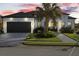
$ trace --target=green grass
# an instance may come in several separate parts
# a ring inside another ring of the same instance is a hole
[[[26,38],[23,43],[25,45],[38,45],[51,46],[72,46],[77,45],[77,43],[69,42],[62,42],[62,40],[58,38],[55,36],[56,37],[48,38],[37,38],[33,37],[29,39],[28,37],[28,39]],[[54,31],[55,35],[57,34],[55,33]]]
[[[73,46],[78,44],[71,42],[62,42],[59,38],[55,37],[51,38],[38,38],[28,39],[24,39],[26,40],[22,43],[25,45],[38,45],[51,46]]]
[[[46,42],[61,42],[61,40],[56,37],[52,38],[35,38],[29,39],[25,39],[25,41],[35,41]]]
[[[53,46],[71,46],[78,45],[76,43],[72,43],[60,42],[37,42],[33,41],[35,42],[31,41],[26,41],[22,43],[25,45],[40,45]]]
[[[79,36],[75,35],[77,34],[69,33],[65,33],[65,35],[75,40],[75,41],[79,41]]]

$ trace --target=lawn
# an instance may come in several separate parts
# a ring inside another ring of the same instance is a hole
[[[23,43],[25,45],[41,45],[44,46],[42,45],[47,46],[72,46],[76,45],[76,43],[70,42],[62,42],[59,38],[55,37],[51,38],[38,38],[26,39],[25,40]]]
[[[61,40],[56,37],[52,37],[54,38],[35,38],[29,39],[25,39],[25,41],[35,41],[46,42],[63,42]]]
[[[72,42],[71,43],[69,42],[45,42],[35,41],[37,42],[33,41],[26,41],[22,43],[25,45],[40,45],[44,46],[42,45],[47,46],[74,46],[78,44]]]
[[[54,36],[47,38],[43,37],[42,39],[42,37],[38,38],[34,36],[37,34],[31,34],[27,36],[23,43],[25,45],[39,45],[52,46],[73,46],[78,44],[71,42],[64,42],[56,36],[58,35],[58,34],[54,32],[52,32],[53,34],[52,35]],[[51,32],[50,34],[50,31],[46,37],[50,36]],[[38,36],[42,36],[40,35],[42,34],[38,35]]]
[[[65,35],[75,40],[75,41],[79,41],[79,36],[77,34],[69,33],[64,33]]]

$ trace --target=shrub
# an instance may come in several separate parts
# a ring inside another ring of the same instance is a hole
[[[32,34],[29,34],[27,37],[27,39],[36,38],[48,38],[55,37],[55,34],[51,32],[53,31],[49,31],[46,33],[44,32],[44,28],[42,27],[37,27],[39,28],[35,28]]]
[[[38,27],[34,29],[33,33],[43,33],[44,32],[44,28],[42,27]]]
[[[74,30],[70,28],[72,27],[62,27],[60,31],[63,33],[73,33],[74,31]]]
[[[4,33],[1,29],[0,31],[0,34]]]
[[[26,39],[30,39],[34,37],[34,35],[35,34],[31,33],[26,37]]]
[[[48,33],[38,33],[34,36],[37,38],[49,38],[57,36],[51,32],[46,32]]]
[[[57,29],[55,28],[48,28],[49,31],[53,31],[57,32]]]
[[[77,32],[75,33],[79,34],[79,29],[75,31]]]

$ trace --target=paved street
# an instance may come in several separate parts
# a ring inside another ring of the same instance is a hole
[[[25,45],[27,46],[19,45],[21,46],[11,47],[0,47],[0,56],[68,56],[75,55],[79,55],[79,47],[78,47],[74,49],[73,48],[75,47],[71,47],[57,46],[31,46]]]

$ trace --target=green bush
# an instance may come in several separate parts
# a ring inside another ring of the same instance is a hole
[[[44,32],[44,28],[42,27],[38,27],[34,29],[33,32],[34,33],[43,33]]]
[[[4,33],[1,29],[0,31],[0,34]]]
[[[31,33],[25,38],[28,39],[34,38],[34,34],[32,33]]]
[[[56,35],[52,32],[48,32],[46,33],[30,33],[26,38],[26,39],[37,38],[49,38],[56,37]]]
[[[62,27],[60,31],[63,33],[73,33],[74,31],[74,30],[70,28],[72,27]]]
[[[56,35],[55,34],[51,32],[46,32],[48,33],[38,33],[34,36],[37,38],[47,38],[56,37]]]
[[[57,32],[57,29],[55,28],[48,28],[49,31],[52,31]]]

